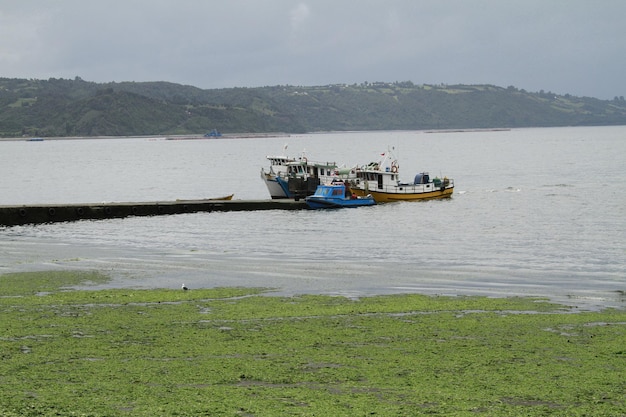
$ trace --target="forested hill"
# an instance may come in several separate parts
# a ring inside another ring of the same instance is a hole
[[[626,102],[623,97],[605,100],[544,92],[532,93],[512,87],[505,88],[489,85],[416,85],[411,82],[375,83],[301,87],[291,86],[215,89],[205,90],[190,86],[161,82],[92,83],[78,77],[72,80],[62,79],[35,80],[0,78],[0,137],[101,136],[202,134],[213,129],[226,133],[249,133],[272,132],[296,133],[320,131],[373,130],[472,129],[626,124]]]

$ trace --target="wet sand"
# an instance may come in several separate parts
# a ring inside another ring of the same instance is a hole
[[[353,262],[349,260],[328,262],[292,259],[246,258],[239,255],[209,254],[197,251],[169,250],[165,252],[125,249],[107,246],[91,247],[87,246],[71,247],[66,244],[43,244],[31,239],[16,238],[12,241],[0,242],[1,265],[0,273],[45,270],[100,270],[112,278],[107,284],[87,288],[179,288],[183,282],[191,288],[238,287],[258,287],[273,289],[268,293],[279,295],[314,294],[337,295],[354,298],[395,293],[417,293],[431,295],[507,297],[518,296],[541,297],[575,308],[596,310],[609,307],[626,308],[626,294],[590,281],[587,285],[574,289],[567,289],[567,279],[560,280],[552,277],[546,285],[540,274],[529,279],[528,273],[518,276],[509,273],[504,277],[500,271],[427,270],[417,265],[386,262]]]

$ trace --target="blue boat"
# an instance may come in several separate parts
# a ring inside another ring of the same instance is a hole
[[[308,206],[313,209],[369,206],[377,204],[371,195],[359,197],[351,193],[350,188],[345,185],[343,181],[337,181],[330,184],[319,185],[314,194],[306,197],[305,201]]]
[[[213,129],[213,130],[205,134],[204,137],[220,137],[223,135],[217,129]]]

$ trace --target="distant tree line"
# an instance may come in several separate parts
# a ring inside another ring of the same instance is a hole
[[[214,129],[227,133],[249,133],[272,132],[298,133],[318,131],[456,129],[599,125],[626,124],[626,103],[623,96],[608,100],[560,95],[543,91],[530,93],[512,86],[506,88],[490,85],[417,85],[410,81],[394,82],[369,82],[320,86],[300,86],[282,85],[253,88],[201,89],[191,86],[162,82],[92,83],[77,77],[73,80],[52,78],[47,80],[0,78],[0,137],[39,136],[104,136],[202,134]]]

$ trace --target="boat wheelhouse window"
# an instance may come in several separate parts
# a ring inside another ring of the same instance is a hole
[[[300,165],[296,165],[294,166],[289,166],[288,169],[289,174],[294,175],[298,175],[303,173],[303,167]]]
[[[414,178],[414,184],[426,184],[430,181],[429,174],[427,173],[418,173]]]

